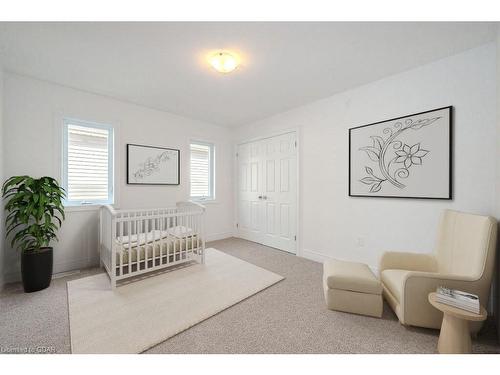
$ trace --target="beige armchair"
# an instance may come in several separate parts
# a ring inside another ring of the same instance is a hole
[[[383,295],[400,320],[401,324],[431,328],[440,328],[442,319],[442,313],[430,305],[427,298],[429,293],[435,291],[438,286],[443,286],[473,293],[479,295],[481,304],[486,307],[488,302],[493,271],[496,246],[497,226],[495,218],[445,210],[443,214],[438,232],[436,247],[433,254],[425,254],[394,252],[387,252],[382,255],[379,269],[381,281],[383,286]],[[474,323],[471,327],[472,332],[477,332],[482,326],[478,323]]]

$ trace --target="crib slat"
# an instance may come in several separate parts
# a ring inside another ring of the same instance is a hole
[[[159,240],[159,239],[157,236],[157,229],[156,231],[157,225],[157,219],[155,218],[156,219],[152,219],[153,240],[152,255],[152,268],[154,269],[156,265],[156,246]],[[155,216],[159,215],[158,214],[158,210],[156,210],[156,212]]]
[[[172,260],[175,260],[175,239],[171,236],[170,232],[168,238],[169,238],[168,249],[168,259],[167,264],[170,264],[170,255],[173,250],[173,253]],[[172,228],[172,222],[173,218],[168,218],[169,224],[169,229]]]
[[[200,217],[202,216],[197,216],[197,232],[196,230],[197,236],[197,247],[197,252],[199,256],[200,254],[200,249],[199,251],[200,245]]]
[[[187,227],[191,228],[191,232],[188,238],[190,242],[190,243],[186,245],[187,249],[189,244],[190,249],[188,254],[190,258],[192,257],[193,253],[193,236],[192,238],[193,232],[192,234],[194,224],[193,221],[193,216],[192,214],[189,218],[188,223],[189,221],[189,226]]]
[[[186,247],[185,244],[185,227],[187,216],[184,216],[181,220],[181,226],[180,253],[180,260],[184,259],[186,255],[185,252]]]
[[[172,234],[173,244],[173,260],[174,262],[177,261],[177,248],[178,242],[175,236],[173,235]],[[179,223],[174,223],[172,224],[176,225]],[[175,226],[173,228],[175,231]]]
[[[145,266],[144,264],[144,269],[148,269],[148,253],[149,235],[149,219],[146,219],[145,222],[145,236],[144,255],[144,260]]]
[[[164,219],[162,218],[159,219],[160,235],[160,249],[159,256],[160,256],[159,260],[159,264],[160,266],[163,265],[164,261],[163,260],[163,232],[164,228],[163,227]]]
[[[181,219],[180,230],[180,241],[179,239],[180,245],[180,251],[179,260],[180,260],[184,259],[185,255],[185,221],[186,217],[185,217]]]
[[[120,237],[120,261],[118,269],[118,275],[121,276],[123,275],[123,247],[121,244],[123,244],[123,222],[120,222],[119,227]],[[130,241],[130,235],[129,237],[129,243]]]
[[[186,230],[186,257],[190,257],[190,253],[189,252],[190,250],[188,240],[189,242],[190,236],[187,229]],[[192,215],[187,217],[187,228],[191,228],[192,231],[192,224],[191,219],[192,221]]]
[[[186,222],[187,216],[186,216],[180,221],[182,222],[181,231],[181,255],[180,260],[185,259],[187,255],[186,252],[187,248],[186,229]]]
[[[171,263],[170,262],[171,244],[171,240],[170,233],[168,232],[170,229],[170,224],[171,220],[170,217],[167,217],[166,220],[167,239],[167,264]]]
[[[130,220],[126,222],[128,223],[127,229],[129,238],[128,245],[128,274],[130,275],[132,271],[132,239],[131,222]]]

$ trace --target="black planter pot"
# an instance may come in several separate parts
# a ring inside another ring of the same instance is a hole
[[[53,247],[45,247],[34,251],[21,252],[21,267],[23,287],[25,292],[29,293],[38,291],[47,288],[51,282],[53,266]]]

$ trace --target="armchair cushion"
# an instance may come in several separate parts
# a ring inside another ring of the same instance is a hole
[[[404,284],[407,276],[411,271],[395,269],[390,269],[382,271],[381,276],[381,280],[384,285],[389,289],[392,294],[400,303],[402,295],[403,294]]]

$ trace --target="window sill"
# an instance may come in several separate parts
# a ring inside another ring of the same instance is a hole
[[[219,201],[215,200],[202,200],[190,199],[191,201],[202,205],[206,205],[219,204]]]
[[[64,211],[67,212],[78,212],[93,211],[97,211],[103,205],[99,204],[91,204],[93,205],[66,206],[64,207]]]

